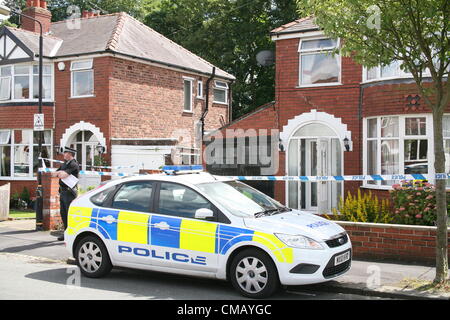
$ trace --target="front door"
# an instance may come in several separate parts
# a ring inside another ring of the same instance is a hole
[[[89,131],[80,131],[76,136],[76,141],[74,142],[75,148],[77,152],[76,158],[80,165],[82,171],[90,170],[94,170],[93,166],[95,166],[96,148],[99,142],[98,141],[93,133]],[[79,186],[83,188],[94,187],[98,186],[100,184],[101,180],[100,176],[90,175],[81,175],[80,178]]]
[[[324,138],[320,138],[316,139],[300,139],[300,160],[301,176],[325,176],[330,175],[329,156],[330,139]],[[329,209],[329,204],[330,190],[328,182],[301,182],[301,207],[308,211],[316,211],[319,213],[327,212]]]

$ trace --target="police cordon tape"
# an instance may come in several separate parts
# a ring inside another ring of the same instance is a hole
[[[137,167],[135,165],[127,166],[98,166],[86,165],[87,167],[101,169],[113,169],[117,170],[124,169],[133,168]],[[39,158],[39,160],[42,160],[62,164],[66,162],[64,161],[59,160],[44,158]]]
[[[220,176],[231,180],[250,181],[290,181],[313,182],[327,182],[332,181],[336,182],[347,181],[381,181],[404,180],[445,180],[450,179],[450,174],[442,173],[437,174],[407,174],[385,175],[357,175],[335,176]],[[106,176],[115,176],[119,177],[138,176],[144,176],[149,174],[118,173],[114,172],[84,171],[80,171],[79,175]],[[56,172],[57,169],[51,168],[40,168],[39,171],[45,173],[52,172]]]

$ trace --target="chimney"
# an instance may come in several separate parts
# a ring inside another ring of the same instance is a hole
[[[91,18],[100,16],[99,10],[98,12],[85,10],[82,13],[82,18]]]
[[[34,18],[41,22],[43,30],[44,35],[50,31],[51,21],[51,14],[47,7],[47,1],[43,0],[27,0],[26,7],[23,11],[23,14]],[[22,29],[38,33],[40,32],[40,28],[38,23],[32,20],[25,17],[21,17],[22,25]]]

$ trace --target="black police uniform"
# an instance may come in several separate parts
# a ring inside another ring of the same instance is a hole
[[[71,203],[77,196],[77,185],[72,189],[69,187],[60,179],[59,183],[60,187],[59,186],[60,200],[60,214],[64,225],[64,229],[67,229],[67,220],[69,207]],[[65,162],[57,171],[63,171],[78,178],[79,170],[79,166],[78,162],[74,159]]]

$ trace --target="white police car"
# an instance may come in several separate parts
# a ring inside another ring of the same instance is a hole
[[[125,267],[229,280],[242,295],[253,298],[263,298],[272,295],[280,285],[299,285],[323,282],[335,278],[349,270],[351,263],[351,243],[343,228],[332,222],[314,215],[287,208],[271,198],[241,182],[229,180],[202,172],[187,174],[174,174],[179,168],[164,168],[173,174],[158,174],[126,178],[112,181],[76,199],[70,206],[67,229],[65,235],[67,246],[84,275],[90,277],[102,277],[109,273],[113,266]]]

